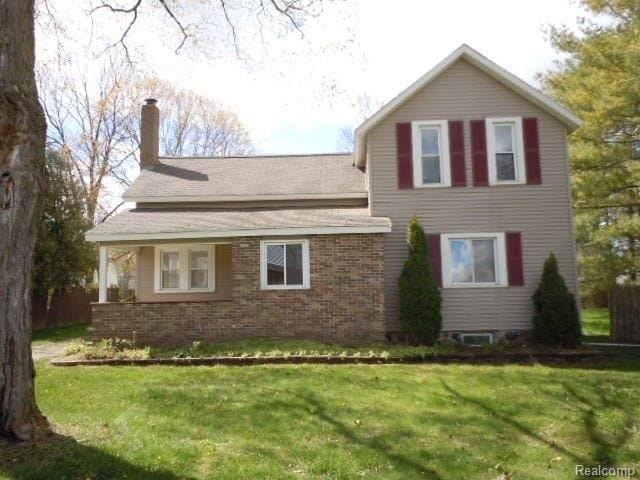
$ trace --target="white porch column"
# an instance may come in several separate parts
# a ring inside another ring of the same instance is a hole
[[[100,244],[99,251],[99,270],[98,274],[99,282],[99,303],[107,303],[107,247]]]

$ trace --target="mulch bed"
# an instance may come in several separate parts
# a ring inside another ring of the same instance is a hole
[[[165,358],[143,359],[87,359],[52,360],[50,364],[61,367],[82,366],[141,366],[162,365],[185,366],[210,365],[247,366],[253,365],[288,364],[328,364],[335,365],[358,364],[443,364],[452,363],[475,364],[543,363],[574,363],[598,359],[601,355],[601,351],[588,349],[571,350],[495,352],[466,352],[451,354],[440,354],[428,356],[405,356],[401,357],[363,356],[298,355],[282,356],[245,356],[239,357],[227,356],[196,358]]]

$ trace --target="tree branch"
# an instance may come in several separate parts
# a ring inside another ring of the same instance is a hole
[[[183,36],[182,40],[177,48],[176,47],[175,53],[177,54],[181,49],[184,45],[186,41],[191,35],[187,33],[187,29],[183,25],[181,21],[176,17],[170,7],[167,5],[166,0],[158,0],[163,7],[166,12],[169,16],[179,28]]]

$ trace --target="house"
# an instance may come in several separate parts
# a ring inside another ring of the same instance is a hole
[[[158,158],[159,110],[152,99],[142,109],[141,174],[122,198],[137,205],[134,209],[122,212],[87,233],[87,238],[100,244],[100,273],[106,272],[107,248],[127,248],[137,254],[136,302],[106,303],[106,280],[101,276],[99,303],[93,305],[94,337],[132,338],[142,343],[162,344],[258,337],[309,339],[342,342],[378,341],[400,333],[398,279],[407,254],[406,227],[415,213],[428,233],[433,271],[443,290],[443,336],[458,334],[513,339],[528,335],[532,327],[532,294],[540,278],[544,259],[552,252],[557,255],[561,272],[573,293],[578,289],[570,196],[567,138],[582,122],[571,112],[464,44],[358,127],[354,154],[204,158]]]

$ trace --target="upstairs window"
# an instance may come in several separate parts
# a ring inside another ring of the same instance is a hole
[[[285,241],[261,241],[261,285],[263,289],[304,289],[309,288],[309,249],[307,240],[289,240]]]
[[[486,120],[489,181],[490,185],[509,184],[519,184],[526,183],[525,163],[523,142],[522,119],[518,117],[492,118]]]
[[[413,166],[414,182],[414,187],[434,187],[451,186],[448,126],[448,121],[417,121],[412,123]]]

